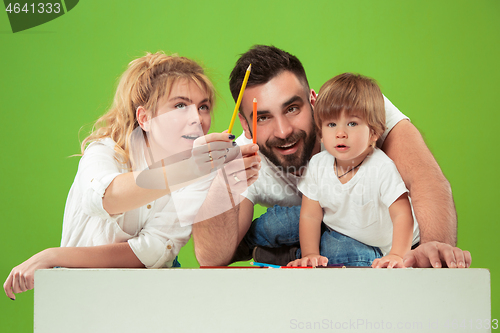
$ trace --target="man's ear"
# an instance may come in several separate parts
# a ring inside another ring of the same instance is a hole
[[[240,122],[245,134],[245,137],[248,139],[252,139],[252,137],[251,132],[250,132],[248,123],[245,117],[239,111],[238,115]]]
[[[143,106],[139,106],[136,111],[136,118],[140,127],[145,131],[149,131],[149,125],[150,127],[149,120],[150,120],[149,116]]]
[[[310,92],[310,97],[311,105],[314,107],[317,97],[317,95],[315,91],[313,90],[315,89],[311,89]]]

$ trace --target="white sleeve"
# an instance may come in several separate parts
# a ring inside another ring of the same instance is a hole
[[[384,103],[386,115],[386,130],[378,141],[378,146],[381,147],[384,141],[388,134],[397,123],[402,120],[406,119],[410,119],[402,113],[398,108],[394,106],[390,100],[384,96]]]
[[[133,251],[142,263],[149,268],[171,267],[173,261],[178,254],[181,248],[189,241],[192,230],[192,225],[195,221],[198,212],[206,197],[209,187],[213,180],[213,175],[202,179],[195,183],[180,189],[155,201],[155,205],[161,210],[157,212],[150,218],[145,223],[137,236],[128,240],[128,242]]]
[[[181,227],[179,224],[178,218],[171,202],[164,211],[156,213],[152,218],[147,221],[137,236],[128,240],[129,245],[139,260],[148,268],[171,267],[173,261],[178,254],[180,250],[189,240],[191,233],[191,226]]]
[[[103,207],[102,201],[105,191],[114,178],[122,173],[115,158],[115,154],[114,150],[110,145],[97,142],[90,145],[86,150],[79,163],[78,171],[75,180],[82,193],[82,209],[84,213],[90,216],[96,216],[105,219],[115,219],[122,214],[110,216]]]

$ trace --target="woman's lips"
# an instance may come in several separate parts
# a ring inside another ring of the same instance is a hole
[[[194,140],[193,141],[200,137],[200,135],[196,134],[184,134],[186,135],[182,135],[182,139],[183,138],[190,140]]]

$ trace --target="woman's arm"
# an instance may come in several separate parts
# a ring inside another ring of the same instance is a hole
[[[42,251],[36,254],[21,264],[13,268],[4,284],[4,291],[9,298],[15,300],[15,293],[20,293],[34,288],[34,274],[37,269],[46,269],[58,266],[72,268],[144,268],[144,266],[139,260],[131,249],[127,242],[90,247],[66,247],[50,248]]]
[[[133,173],[129,172],[116,176],[106,189],[106,190],[102,199],[102,204],[107,213],[111,215],[120,214],[143,206],[157,199],[170,193],[170,189],[168,187],[165,189],[151,189],[143,188],[137,185]]]
[[[213,133],[205,136],[200,140],[206,144],[200,146],[193,150],[193,157],[187,165],[185,161],[171,164],[159,169],[164,172],[154,173],[159,176],[158,179],[166,189],[149,189],[138,186],[133,172],[126,173],[116,176],[106,189],[102,200],[102,204],[107,213],[111,215],[118,214],[135,209],[166,195],[177,189],[171,187],[180,183],[184,184],[201,176],[209,174],[212,166],[217,167],[221,165],[224,159],[220,152],[226,152],[226,148],[232,148],[231,140],[228,133]],[[210,160],[209,155],[214,158],[219,157],[212,163]],[[225,143],[223,145],[215,143]]]

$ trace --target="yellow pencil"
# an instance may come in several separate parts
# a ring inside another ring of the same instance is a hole
[[[240,91],[235,107],[231,120],[228,130],[228,133],[231,134],[235,119],[239,108],[246,85],[247,84],[251,69],[251,64],[250,64],[247,69],[244,78]]]

